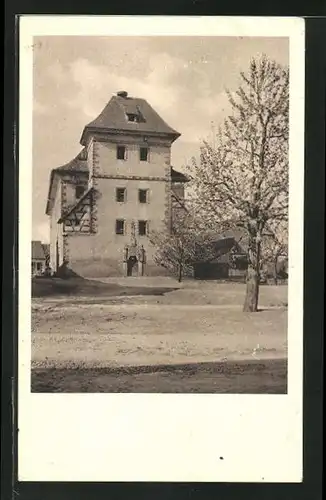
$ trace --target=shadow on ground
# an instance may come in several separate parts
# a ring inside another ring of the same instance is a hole
[[[209,393],[260,394],[285,394],[287,390],[287,361],[283,359],[260,360],[196,363],[182,364],[89,369],[32,369],[32,392],[37,392],[102,393]]]
[[[32,281],[32,297],[41,297],[82,296],[86,297],[101,296],[111,296],[118,297],[126,295],[129,296],[161,296],[167,293],[178,289],[178,287],[159,287],[137,286],[131,286],[121,285],[114,283],[106,283],[94,280],[85,279],[78,276],[67,279],[63,279],[58,277],[34,277]]]

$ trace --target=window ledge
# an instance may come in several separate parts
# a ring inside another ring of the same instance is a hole
[[[71,231],[67,232],[64,232],[63,235],[66,236],[88,236],[96,234],[96,232],[94,231],[85,232],[77,231]]]

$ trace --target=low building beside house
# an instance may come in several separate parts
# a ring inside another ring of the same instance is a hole
[[[209,243],[204,254],[210,254],[211,258],[199,260],[193,264],[194,276],[196,279],[215,280],[215,279],[244,280],[246,276],[248,265],[247,257],[248,245],[248,237],[240,231],[234,230],[230,230],[221,234],[215,239]],[[261,270],[261,283],[267,283],[271,282],[275,283],[287,280],[288,276],[288,266],[287,247],[284,245],[283,251],[278,254],[273,261],[263,262]]]
[[[286,281],[288,278],[288,255],[286,251],[275,256],[274,261],[270,261],[265,263],[263,267],[262,273],[266,278],[268,280],[273,280],[275,284],[279,281]]]
[[[40,241],[32,241],[32,256],[31,271],[32,277],[44,274],[48,265],[49,259],[49,245],[44,244]]]
[[[217,239],[209,243],[205,253],[210,253],[211,257],[196,261],[193,265],[195,279],[209,280],[226,279],[244,279],[246,274],[247,266],[247,258],[244,238],[241,234],[234,231],[228,231],[218,236]]]

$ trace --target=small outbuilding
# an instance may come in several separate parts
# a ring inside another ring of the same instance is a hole
[[[44,274],[47,266],[48,261],[49,245],[44,244],[40,241],[32,241],[32,256],[31,269],[32,277]]]
[[[193,264],[194,276],[195,279],[209,280],[228,279],[241,279],[245,277],[247,266],[247,259],[245,247],[241,243],[242,237],[237,234],[229,232],[225,232],[219,236],[216,240],[211,242],[207,245],[205,250],[206,258],[202,259],[198,260]],[[206,257],[210,254],[210,258]]]

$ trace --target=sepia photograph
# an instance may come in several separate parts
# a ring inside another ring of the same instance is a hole
[[[22,16],[20,28],[19,193],[19,476],[22,481],[152,481],[300,482],[302,478],[303,230],[304,114],[304,23],[300,19],[258,18],[137,17],[101,16]]]
[[[32,338],[32,392],[126,392],[287,393],[288,184],[289,100],[289,39],[274,37],[164,37],[55,37],[35,37],[33,56],[33,119]]]

